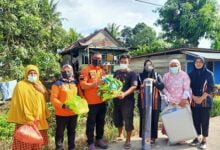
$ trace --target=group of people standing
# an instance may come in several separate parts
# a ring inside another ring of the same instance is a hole
[[[104,133],[105,117],[107,109],[107,103],[102,100],[97,93],[99,85],[103,84],[102,78],[106,73],[101,66],[102,62],[102,57],[101,53],[94,53],[90,64],[83,68],[80,72],[79,79],[74,78],[74,71],[70,65],[66,65],[62,66],[60,78],[52,85],[50,96],[46,89],[39,80],[39,71],[36,66],[30,65],[26,67],[24,79],[18,83],[14,91],[8,115],[8,121],[16,124],[15,133],[18,128],[24,124],[32,124],[38,119],[38,128],[44,140],[44,145],[24,143],[13,138],[12,150],[26,150],[39,149],[48,144],[48,139],[47,132],[48,126],[47,119],[49,115],[46,102],[50,100],[55,109],[56,127],[55,140],[56,150],[63,150],[64,130],[67,129],[68,145],[69,150],[75,150],[75,129],[77,125],[77,115],[68,108],[64,103],[71,95],[79,95],[85,98],[88,103],[89,109],[86,126],[86,132],[88,147],[89,150],[95,150],[97,146],[102,149],[107,149],[108,145],[103,138]],[[193,140],[192,145],[198,145],[202,148],[206,148],[206,138],[208,135],[210,110],[212,106],[212,93],[214,89],[213,73],[206,68],[204,59],[200,57],[196,57],[194,63],[194,69],[189,75],[181,70],[181,66],[179,61],[175,59],[170,62],[169,67],[169,71],[163,77],[154,70],[154,63],[150,60],[145,60],[143,72],[138,75],[129,68],[130,59],[130,55],[122,55],[119,60],[120,66],[118,70],[114,73],[114,77],[122,82],[123,86],[121,95],[113,100],[114,105],[113,116],[113,121],[116,128],[118,128],[118,135],[117,140],[123,140],[123,127],[125,128],[126,134],[124,149],[131,149],[131,137],[134,127],[133,122],[135,103],[134,92],[139,89],[138,106],[140,114],[140,137],[141,135],[141,129],[143,110],[143,83],[146,79],[151,80],[153,85],[152,102],[151,142],[153,145],[158,137],[158,127],[159,115],[161,111],[161,93],[166,94],[168,105],[178,105],[182,107],[191,106],[194,125],[199,136],[204,135],[201,141],[199,137]]]

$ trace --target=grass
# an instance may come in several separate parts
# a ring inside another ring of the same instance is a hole
[[[211,112],[211,117],[220,116],[220,97],[218,96],[219,97],[215,97],[213,101],[213,106]]]

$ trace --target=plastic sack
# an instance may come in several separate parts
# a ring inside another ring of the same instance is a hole
[[[161,116],[164,127],[164,134],[167,134],[170,144],[174,144],[183,141],[191,140],[197,137],[197,135],[193,122],[190,106],[183,107],[175,106],[167,106],[161,114],[163,116]]]
[[[31,125],[26,124],[21,126],[16,130],[15,134],[15,138],[20,141],[25,143],[34,144],[42,144],[44,143],[43,138],[36,125],[35,124]]]
[[[121,92],[121,90],[123,86],[122,82],[112,77],[114,76],[110,75],[106,75],[103,79],[104,84],[100,85],[98,89],[98,95],[103,99],[101,100],[106,101],[114,98],[120,96]]]
[[[68,99],[63,103],[70,108],[74,113],[79,115],[82,114],[87,113],[89,110],[87,101],[83,98],[80,98],[82,97],[75,95],[77,96],[74,96]]]

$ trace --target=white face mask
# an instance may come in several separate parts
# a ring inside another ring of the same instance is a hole
[[[128,64],[120,64],[119,69],[123,70],[128,69]]]
[[[32,82],[36,82],[38,78],[35,74],[34,76],[32,75],[28,75],[28,81]]]

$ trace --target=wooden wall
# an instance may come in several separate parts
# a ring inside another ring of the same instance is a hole
[[[153,61],[155,68],[156,71],[162,74],[168,72],[168,66],[169,62],[173,59],[178,59],[181,63],[182,70],[185,70],[186,68],[187,63],[186,62],[186,55],[184,54],[171,54],[167,55],[160,55],[156,56],[146,57],[133,58],[131,59],[130,68],[137,72],[142,72],[143,70],[144,61],[147,59],[151,59]]]

